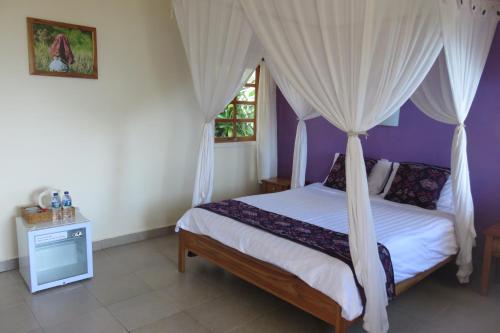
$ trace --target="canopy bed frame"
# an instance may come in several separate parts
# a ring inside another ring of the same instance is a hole
[[[459,283],[467,283],[472,272],[472,249],[476,235],[474,224],[474,206],[472,198],[467,157],[467,138],[464,124],[476,92],[498,21],[498,10],[494,3],[486,0],[448,0],[312,1],[308,2],[277,0],[173,0],[172,4],[185,49],[196,95],[204,121],[192,201],[192,207],[212,202],[214,171],[214,120],[234,96],[245,79],[264,55],[270,72],[298,116],[292,188],[301,187],[304,181],[307,140],[305,120],[318,114],[347,134],[346,161],[346,180],[349,244],[356,275],[369,296],[363,316],[364,327],[372,333],[386,333],[389,328],[386,308],[388,299],[383,287],[385,279],[377,251],[377,245],[360,136],[386,119],[411,98],[423,112],[435,120],[455,126],[451,154],[451,174],[455,212],[455,224],[459,250],[457,257]],[[338,327],[337,331],[344,332],[351,323],[342,320],[340,306],[312,289],[289,274],[230,249],[208,238],[182,232],[181,237],[179,269],[184,270],[184,251],[189,249],[241,277]],[[264,166],[275,173],[275,155],[258,148],[259,167]],[[441,264],[413,278],[398,284],[397,293],[402,292],[441,266]],[[269,144],[263,139],[276,135],[271,120],[267,126],[259,126],[260,145]],[[258,119],[267,119],[263,111]]]
[[[197,234],[181,229],[179,235],[178,269],[181,273],[185,272],[186,260],[186,252],[189,251],[206,259],[227,271],[252,284],[305,311],[335,327],[335,333],[345,333],[348,329],[357,319],[353,321],[346,320],[341,316],[342,310],[341,306],[334,300],[308,285],[296,276],[280,268],[242,253],[219,242],[207,236]],[[450,256],[443,261],[409,279],[396,283],[396,295],[399,295],[445,265],[453,261],[455,256]]]

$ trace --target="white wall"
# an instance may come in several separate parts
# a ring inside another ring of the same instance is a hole
[[[94,241],[173,224],[190,205],[202,122],[193,93],[192,84],[175,20],[171,18],[170,0],[0,0],[0,154],[2,161],[0,165],[0,261],[17,257],[14,221],[17,206],[30,203],[30,195],[37,189],[47,185],[71,191],[76,206],[94,221]],[[97,27],[99,80],[29,76],[25,22],[28,16]],[[256,192],[255,145],[245,144],[216,145],[215,198],[222,198]]]
[[[243,142],[239,143],[221,143],[215,144],[215,168],[216,170],[214,184],[214,193],[213,200],[219,200],[236,197],[249,194],[256,194],[259,190],[257,177],[256,148],[255,142]]]

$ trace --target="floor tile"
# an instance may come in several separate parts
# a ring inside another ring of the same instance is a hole
[[[254,332],[265,333],[332,333],[332,327],[324,322],[290,305],[287,305],[279,309],[264,315],[256,319],[234,329],[229,332],[234,333],[256,333]]]
[[[237,295],[227,295],[208,302],[203,303],[186,311],[188,314],[213,332],[221,333],[228,331],[244,324],[260,316],[265,311],[261,308],[255,308],[244,302],[242,298]]]
[[[396,307],[389,307],[388,312],[390,332],[397,332],[414,333],[418,332],[426,326],[426,322],[416,318],[411,314],[405,312]],[[362,321],[359,321],[358,325],[362,326]],[[363,332],[362,330],[359,332]]]
[[[127,329],[132,330],[150,324],[174,314],[182,311],[182,306],[172,297],[167,294],[163,291],[155,291],[143,295],[132,298],[122,302],[116,303],[110,306],[109,309],[115,318],[119,320]]]
[[[5,333],[26,333],[40,328],[40,327],[27,304],[23,304],[17,305],[0,311],[0,332]]]
[[[184,273],[175,282],[164,289],[167,293],[177,300],[185,308],[193,307],[199,304],[216,298],[224,293],[223,286],[221,286],[209,283],[200,276],[194,274]]]
[[[230,285],[237,280],[242,281],[241,279],[234,279],[234,275],[226,271],[205,259],[201,257],[197,256],[198,257],[186,257],[186,271],[201,276],[206,280],[212,283],[220,283],[226,285]]]
[[[437,318],[451,306],[451,300],[445,296],[442,290],[423,283],[422,284],[409,290],[397,297],[390,303],[390,307],[395,307],[402,311],[411,314],[416,318],[424,321],[429,322]]]
[[[35,293],[31,293],[27,287],[22,290],[24,290],[23,295],[25,299],[28,304],[31,304],[32,300],[41,298],[43,296],[45,297],[49,295],[54,295],[58,294],[65,293],[72,291],[80,290],[84,286],[79,282],[75,282],[77,283],[73,283],[65,285],[39,291]]]
[[[82,284],[103,304],[108,305],[122,301],[152,291],[152,288],[150,287],[138,277],[133,272],[128,275],[118,277],[111,279],[97,275],[96,277]]]
[[[178,237],[177,233],[172,235],[169,235],[165,237],[161,237],[153,239],[148,243],[154,250],[171,259],[175,262],[177,262],[178,256]]]
[[[245,282],[241,280],[236,277],[233,278],[241,282],[238,284],[234,284],[229,288],[224,289],[226,295],[233,295],[237,297],[251,307],[257,308],[261,311],[270,312],[277,308],[282,306],[287,305],[287,303],[267,292],[255,286]]]
[[[430,323],[430,332],[441,332],[445,333],[450,332],[456,333],[477,332],[500,332],[500,307],[493,308],[485,307],[476,304],[473,312],[468,304],[457,304],[451,306],[437,319]],[[491,315],[495,313],[498,315]],[[423,328],[422,330],[418,332],[423,332]]]
[[[110,248],[104,250],[112,262],[127,273],[131,273],[147,267],[149,267],[165,260],[165,256],[161,254],[146,242],[138,242],[136,243]]]
[[[191,333],[222,332],[227,331],[239,333],[333,333],[333,328],[324,322],[296,308],[225,271],[201,257],[187,257],[186,273],[178,273],[176,265],[178,240],[177,234],[150,240],[94,252],[94,279],[30,294],[17,270],[0,274],[0,333],[74,333],[100,332],[109,333],[132,331],[141,333],[162,332]],[[463,332],[492,333],[500,332],[500,284],[492,279],[489,296],[485,298],[479,294],[480,274],[474,274],[471,284],[459,285],[455,279],[456,268],[450,265],[429,277],[392,301],[388,309],[390,332],[413,333],[459,333]],[[349,333],[363,333],[362,323],[358,322],[349,329]],[[44,331],[38,325],[43,325]]]
[[[9,271],[0,273],[0,289],[6,287],[14,285],[18,285],[23,283],[22,277],[21,276],[18,272],[18,270],[12,270],[14,271]]]
[[[70,321],[65,321],[53,327],[44,328],[45,333],[125,333],[127,332],[123,326],[116,320],[112,316],[106,308],[99,308]]]
[[[179,273],[176,265],[172,262],[166,259],[165,262],[160,263],[156,265],[139,270],[135,274],[143,281],[153,289],[161,289],[166,287],[172,284],[180,279],[183,273]]]
[[[166,333],[170,332],[174,333],[210,333],[210,331],[204,327],[194,320],[185,313],[181,312],[148,325],[133,331],[133,333]]]
[[[8,285],[0,287],[0,311],[7,308],[24,303],[25,301],[24,295],[25,295],[27,291],[25,286],[15,283],[13,283]]]
[[[111,280],[117,277],[125,275],[130,274],[130,270],[127,266],[122,263],[112,259],[104,250],[100,251],[94,252],[93,259],[94,277],[99,277]]]
[[[32,297],[28,304],[29,304],[36,318],[42,327],[46,327],[53,326],[61,322],[74,320],[83,315],[102,306],[94,296],[86,289],[80,285],[74,288],[68,289],[64,289],[59,292],[51,292],[32,296]]]

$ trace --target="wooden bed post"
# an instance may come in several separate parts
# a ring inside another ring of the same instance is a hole
[[[185,271],[186,250],[185,247],[184,233],[182,231],[180,232],[179,233],[179,237],[178,262],[178,270],[180,273],[184,273]]]
[[[346,321],[340,316],[338,316],[335,324],[335,328],[334,332],[337,333],[347,333],[347,328]]]

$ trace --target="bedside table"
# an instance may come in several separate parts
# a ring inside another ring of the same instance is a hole
[[[261,187],[261,193],[271,193],[283,191],[288,190],[290,189],[291,181],[290,179],[282,178],[274,177],[276,178],[273,178],[262,180]]]
[[[500,224],[489,226],[483,233],[486,237],[485,241],[483,259],[482,277],[481,282],[481,294],[486,295],[488,290],[490,271],[491,267],[491,263],[492,257],[500,258]]]

